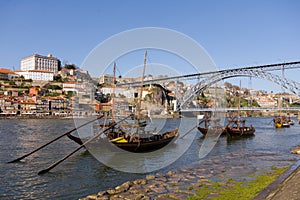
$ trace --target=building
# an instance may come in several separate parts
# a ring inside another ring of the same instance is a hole
[[[266,96],[257,96],[259,97],[254,97],[254,98],[261,107],[266,108],[272,108],[277,107],[277,104],[278,106],[276,99],[275,101],[272,97]]]
[[[63,83],[63,91],[67,92],[70,91],[74,92],[78,94],[94,94],[95,90],[94,85],[90,83],[86,82],[81,82],[83,83],[72,81],[71,82],[67,82]]]
[[[62,68],[59,73],[63,79],[64,78],[71,76],[74,76],[75,74],[75,69]]]
[[[108,87],[102,87],[100,90],[102,94],[107,95],[105,94],[110,94],[115,93],[115,96],[118,97],[124,96],[126,98],[134,98],[134,93],[137,93],[138,91],[137,89],[121,87],[113,88],[114,87],[110,87],[106,86]]]
[[[8,69],[2,68],[0,68],[0,80],[8,80],[15,76],[15,73]]]
[[[61,65],[61,64],[60,60],[54,57],[50,54],[47,55],[49,56],[43,56],[38,54],[34,54],[34,55],[21,59],[20,64],[20,68],[22,71],[35,70],[40,70],[52,72],[55,74],[57,73]]]
[[[99,84],[104,85],[111,85],[113,84],[114,76],[109,74],[102,74],[99,79]]]
[[[53,79],[54,73],[49,71],[43,70],[18,70],[14,72],[21,76],[22,76],[26,79],[30,79],[36,81],[53,81]]]

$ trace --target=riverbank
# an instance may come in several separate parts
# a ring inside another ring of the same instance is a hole
[[[73,119],[73,117],[71,116],[65,117],[48,115],[47,117],[47,115],[43,116],[39,116],[26,115],[22,116],[1,116],[0,119],[1,120],[19,119]]]
[[[84,116],[70,115],[66,116],[54,115],[17,115],[13,116],[0,116],[0,120],[3,119],[1,120],[18,119],[84,119],[90,117],[96,117],[96,115],[92,116]]]
[[[300,198],[300,160],[297,162],[289,168],[286,172],[281,175],[273,182],[255,197],[253,200],[259,200],[263,199],[270,200],[299,200]]]
[[[126,182],[113,188],[98,192],[97,194],[86,196],[80,200],[103,200],[126,199],[156,199],[160,200],[175,199],[187,199],[191,200],[198,199],[240,199],[238,198],[259,200],[263,199],[274,200],[282,199],[296,200],[300,195],[300,159],[292,166],[271,167],[263,170],[255,169],[250,169],[241,165],[228,168],[224,165],[213,169],[210,167],[206,168],[202,166],[185,169],[181,169],[177,171],[170,171],[165,174],[159,173],[146,175],[144,179],[140,179]],[[223,160],[212,160],[211,164],[221,162]],[[231,157],[227,156],[228,162],[232,159],[236,159],[234,155]],[[207,163],[205,166],[209,166]]]
[[[281,174],[287,167],[282,168],[274,168],[270,171],[260,174],[250,174],[244,177],[243,176],[243,181],[238,181],[231,178],[228,178],[218,182],[211,180],[211,176],[203,176],[202,173],[203,169],[199,168],[195,168],[188,170],[182,170],[178,173],[170,170],[167,174],[161,174],[147,175],[145,179],[140,179],[133,181],[128,181],[114,188],[99,192],[98,194],[88,196],[80,200],[90,200],[137,199],[179,199],[188,199],[190,200],[208,198],[212,199],[216,198],[223,199],[237,199],[242,197],[244,199],[251,199],[261,191],[265,187]]]
[[[208,174],[205,173],[206,169],[202,168],[183,169],[177,172],[171,171],[165,174],[160,173],[148,175],[145,178],[132,181],[128,181],[114,188],[98,192],[98,194],[90,195],[79,200],[104,200],[127,199],[155,199],[159,200],[176,199],[187,199],[191,200],[198,199],[237,199],[241,198],[246,199],[254,199],[258,200],[263,199],[272,191],[278,188],[276,193],[267,199],[274,200],[279,196],[285,196],[287,194],[292,193],[294,197],[299,197],[300,191],[293,184],[299,184],[300,178],[300,170],[299,166],[295,173],[296,175],[288,182],[283,185],[277,184],[269,189],[264,189],[271,183],[279,177],[283,177],[287,178],[286,171],[290,172],[292,169],[287,166],[281,168],[273,167],[265,172],[255,173],[255,172],[241,176],[239,180],[234,178],[229,178],[224,175],[223,179],[220,181],[214,181],[215,174],[222,172],[217,176],[222,176],[222,174],[233,174],[232,170],[217,169],[216,171],[212,171]],[[241,170],[239,166],[233,167],[233,171],[237,169]],[[288,198],[292,200],[296,200],[298,198]]]
[[[6,116],[2,115],[4,116],[0,116],[0,120],[18,119],[71,119],[86,118],[90,116],[74,116],[70,115],[68,116],[50,115],[23,115],[15,116],[17,115],[10,116]],[[173,115],[151,115],[152,120],[153,119],[167,119],[178,118],[182,118],[182,116],[175,114],[171,114]],[[263,118],[274,117],[270,115],[271,116],[265,115],[267,116],[256,116],[259,118]],[[196,114],[195,116],[188,116],[191,118],[196,118]],[[295,120],[298,125],[298,120],[295,119]],[[249,118],[251,118],[250,116]],[[296,117],[292,117],[294,118]]]

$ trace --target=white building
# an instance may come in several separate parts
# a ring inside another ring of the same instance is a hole
[[[106,74],[102,74],[101,76],[100,74],[99,83],[100,84],[104,84],[109,85],[113,84],[114,77],[112,76],[114,75]]]
[[[63,91],[68,92],[70,91],[76,93],[76,94],[79,99],[79,104],[90,104],[94,102],[94,98],[95,88],[93,84],[86,82],[77,82],[73,81],[71,82],[67,82],[63,83]]]
[[[70,91],[74,92],[78,94],[89,94],[93,95],[95,91],[93,84],[86,82],[81,82],[70,81],[72,82],[67,82],[63,83],[63,91],[67,92]]]
[[[116,97],[123,96],[125,96],[127,98],[134,98],[134,93],[138,93],[138,90],[136,89],[130,88],[116,87],[118,88],[108,87],[102,87],[100,90],[102,93],[106,95],[107,94],[112,94],[114,92]]]
[[[38,54],[34,54],[34,55],[21,59],[20,64],[20,66],[21,70],[25,71],[30,70],[43,70],[52,72],[55,74],[57,73],[60,66],[60,60],[54,57],[50,54],[47,56],[43,56]]]
[[[256,96],[258,97],[254,97],[254,98],[261,107],[267,108],[271,107],[269,108],[277,107],[277,101],[272,98],[268,96]]]
[[[74,81],[70,82],[67,82],[63,83],[63,91],[67,92],[69,91],[73,92],[77,92],[78,87],[79,88],[78,84]]]
[[[21,76],[21,75],[26,79],[31,79],[35,81],[53,81],[53,79],[54,73],[49,71],[41,70],[28,70],[24,71],[22,70],[19,70],[15,71],[15,73]]]

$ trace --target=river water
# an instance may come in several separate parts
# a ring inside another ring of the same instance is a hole
[[[74,128],[74,120],[44,119],[12,119],[10,120],[0,120],[0,133],[1,137],[0,144],[0,199],[78,199],[118,185],[128,180],[132,180],[145,177],[144,173],[127,173],[118,171],[106,166],[93,157],[89,152],[83,149],[78,152],[59,165],[48,173],[43,175],[37,175],[38,171],[42,170],[71,151],[78,146],[67,138],[63,138],[19,162],[7,164],[7,162],[19,157],[33,150],[42,144],[49,141],[59,135]],[[199,150],[204,140],[199,132],[195,130],[185,137],[194,139],[187,151],[178,159],[174,163],[155,172],[164,173],[171,170],[189,169],[200,166],[207,170],[215,176],[209,176],[216,180],[225,176],[237,178],[247,173],[259,172],[274,166],[280,167],[292,164],[299,159],[298,155],[290,154],[290,149],[300,144],[300,127],[297,123],[289,128],[276,129],[271,125],[272,118],[248,118],[247,123],[252,124],[256,129],[255,136],[247,139],[229,140],[225,137],[219,138],[214,148],[206,157],[199,159]],[[150,165],[161,165],[161,163],[153,161]],[[189,130],[191,127],[187,125],[182,129]]]

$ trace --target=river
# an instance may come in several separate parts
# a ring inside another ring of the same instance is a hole
[[[67,138],[63,138],[19,162],[7,164],[7,162],[19,157],[33,150],[42,144],[63,133],[74,128],[74,121],[70,119],[69,120],[49,119],[12,119],[8,120],[0,120],[0,133],[1,137],[0,144],[0,171],[1,175],[0,188],[0,199],[77,199],[120,184],[128,180],[132,180],[145,177],[144,173],[127,173],[116,170],[106,166],[93,157],[89,152],[83,149],[73,155],[48,173],[43,175],[37,175],[37,172],[45,168],[55,161],[61,158],[78,146]],[[202,166],[210,172],[215,171],[214,176],[211,176],[212,179],[224,178],[224,168],[229,169],[238,169],[226,174],[229,177],[238,177],[246,173],[253,173],[275,166],[281,167],[292,164],[299,159],[298,155],[290,154],[290,149],[300,144],[300,127],[297,123],[289,128],[276,129],[271,125],[272,118],[265,118],[247,118],[247,123],[252,124],[256,129],[255,136],[247,139],[229,140],[225,137],[219,138],[214,148],[206,157],[199,159],[198,152],[204,140],[199,132],[195,130],[188,134],[186,138],[191,138],[193,141],[186,152],[173,163],[154,172],[159,172],[164,173],[170,170],[178,170],[184,168],[192,168],[196,166]],[[154,161],[150,164],[160,166],[162,163]],[[189,130],[190,126],[187,125],[182,129]]]

